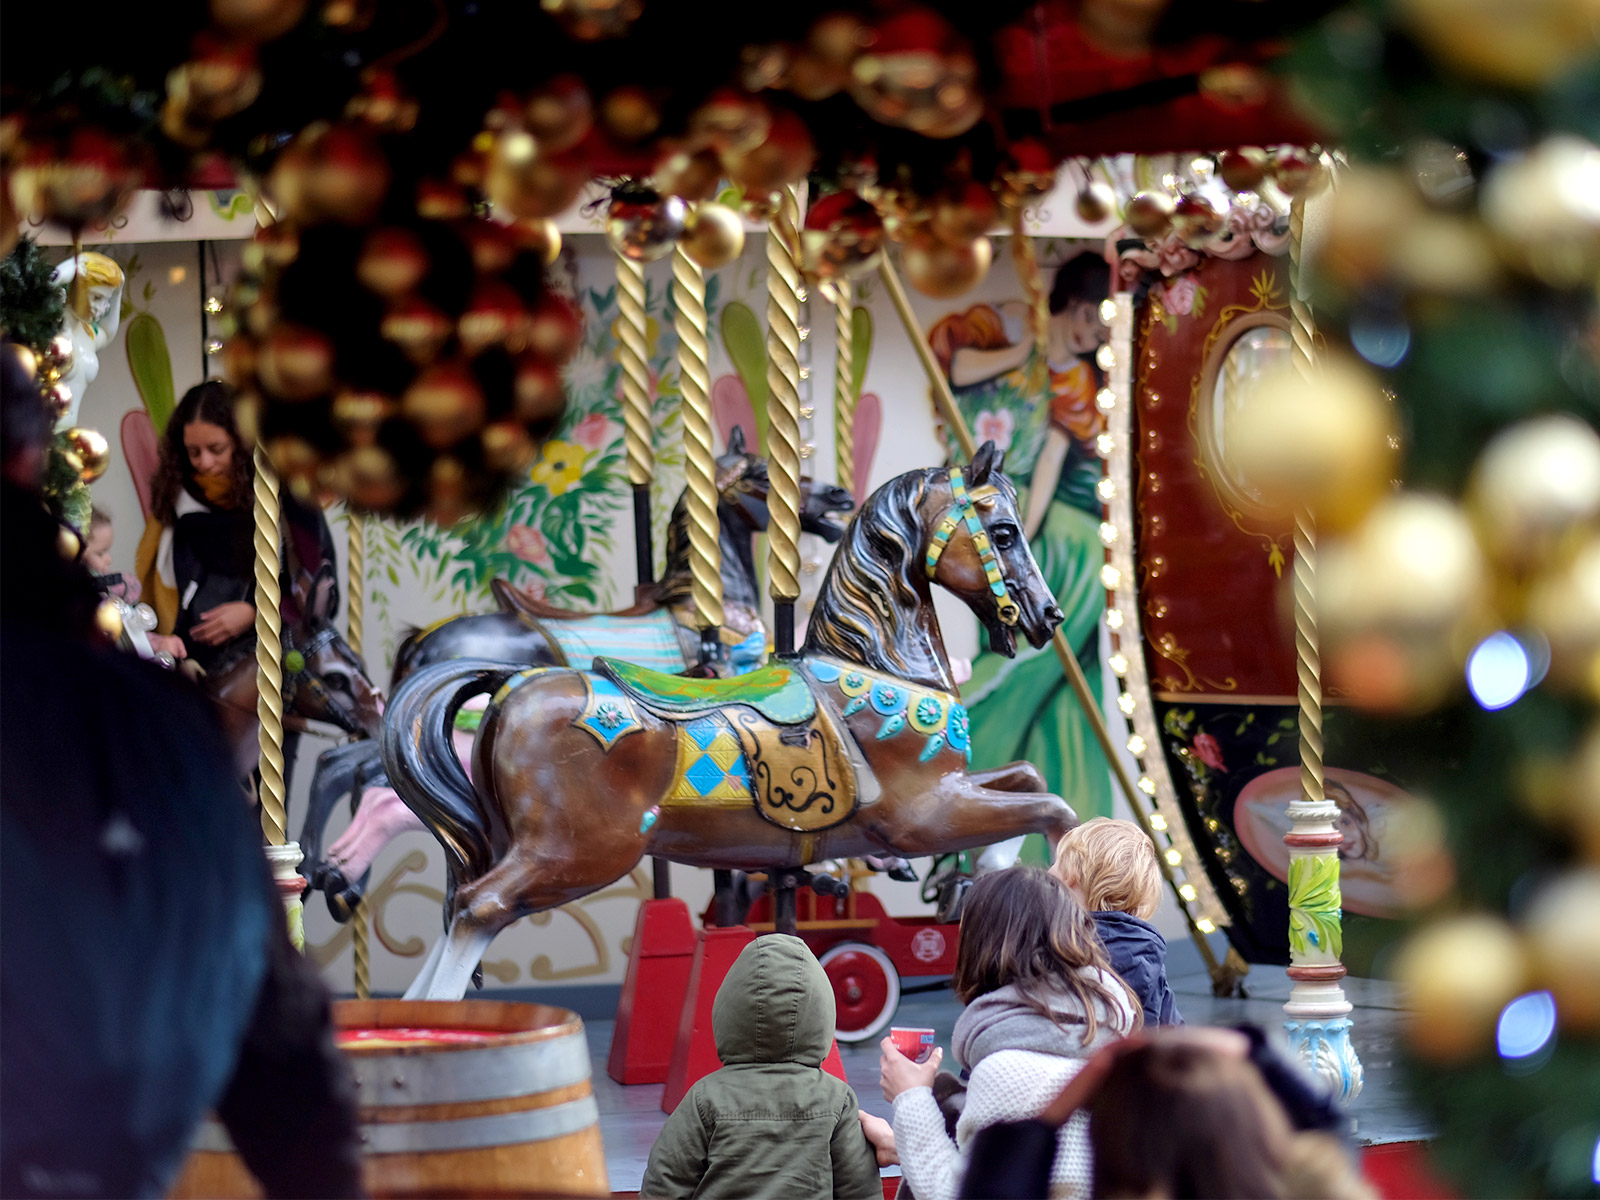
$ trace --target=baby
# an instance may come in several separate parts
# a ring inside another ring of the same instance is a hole
[[[114,528],[109,514],[95,506],[92,510],[83,554],[83,562],[93,574],[102,594],[119,597],[130,605],[137,604],[140,596],[140,586],[137,580],[120,573],[113,572],[111,551],[114,540]],[[146,635],[152,651],[159,653],[164,651],[176,659],[186,658],[186,649],[180,637],[151,632]]]
[[[1159,904],[1161,877],[1155,850],[1148,836],[1131,821],[1095,818],[1073,829],[1059,842],[1052,873],[1068,886],[1091,914],[1113,969],[1140,998],[1146,1027],[1183,1024],[1165,972],[1165,940],[1148,920]]]

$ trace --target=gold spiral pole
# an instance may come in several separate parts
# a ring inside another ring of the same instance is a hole
[[[1293,597],[1298,687],[1302,799],[1307,803],[1321,803],[1325,800],[1323,754],[1321,671],[1315,599],[1316,533],[1313,514],[1303,510],[1294,515],[1294,537]],[[1290,217],[1291,264],[1290,307],[1293,363],[1300,377],[1309,383],[1313,371],[1315,330],[1309,305],[1302,293],[1302,241],[1304,222],[1304,199],[1294,200]]]
[[[255,631],[257,640],[260,801],[261,818],[267,844],[280,847],[287,843],[286,797],[284,766],[283,652],[281,639],[280,538],[280,516],[279,481],[267,455],[258,447],[254,453],[254,523]]]
[[[799,510],[800,501],[799,326],[801,279],[797,257],[799,215],[797,191],[792,185],[783,189],[778,209],[769,224],[767,242],[768,335],[767,340],[767,367],[769,431],[770,512],[768,574],[769,591],[775,606],[775,647],[780,656],[794,653],[793,606],[800,593]]]
[[[853,287],[849,279],[841,278],[834,283],[836,296],[835,375],[835,394],[834,398],[836,477],[838,485],[854,496],[855,490],[855,458],[853,429],[858,397],[854,389],[853,368]]]
[[[1027,329],[1035,344],[1035,353],[1032,357],[1028,383],[1031,391],[1041,394],[1048,383],[1048,368],[1050,319],[1048,295],[1044,285],[1034,240],[1025,230],[1023,205],[1018,200],[1006,205],[1012,237],[1010,249],[1017,274],[1027,302]]]
[[[682,413],[688,502],[692,598],[702,636],[702,653],[714,647],[714,638],[724,619],[715,462],[709,394],[708,342],[704,273],[679,243],[672,259],[675,313],[682,398]]]
[[[637,486],[650,484],[654,467],[646,337],[645,288],[642,264],[620,255],[616,258],[619,316],[617,358],[622,371],[623,405],[626,467],[630,483]]]
[[[364,661],[364,516],[352,511],[347,516],[348,540],[347,642],[354,653]],[[356,998],[362,1000],[370,999],[370,951],[367,906],[364,898],[358,901],[351,916],[353,963],[353,985]]]

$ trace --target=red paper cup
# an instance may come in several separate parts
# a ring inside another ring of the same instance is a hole
[[[919,1063],[926,1062],[931,1055],[935,1046],[936,1034],[934,1028],[914,1027],[890,1027],[890,1036],[897,1049],[908,1058]]]

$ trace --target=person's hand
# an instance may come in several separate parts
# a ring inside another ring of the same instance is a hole
[[[877,1164],[880,1168],[900,1164],[892,1125],[883,1119],[861,1110],[858,1115],[866,1138],[875,1150]]]
[[[239,601],[224,603],[201,614],[201,620],[190,629],[194,639],[206,645],[223,645],[249,630],[254,625],[255,609],[249,602]]]
[[[892,1037],[885,1037],[881,1043],[880,1081],[884,1098],[891,1103],[901,1092],[919,1087],[931,1087],[942,1059],[942,1048],[935,1048],[927,1062],[920,1064],[908,1058],[895,1046]]]
[[[182,638],[175,635],[166,635],[151,633],[148,637],[149,644],[156,653],[166,652],[178,661],[187,658],[187,650]]]

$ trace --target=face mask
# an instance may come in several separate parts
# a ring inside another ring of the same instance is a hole
[[[208,503],[214,506],[222,506],[231,507],[234,490],[234,482],[231,476],[219,474],[201,474],[194,477],[195,481],[200,488]]]

